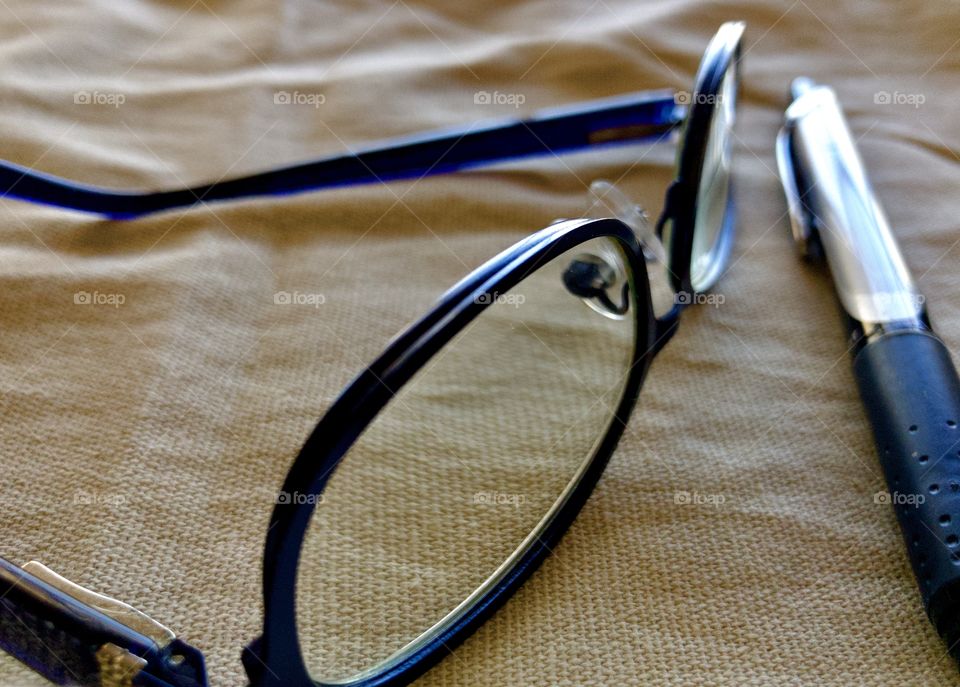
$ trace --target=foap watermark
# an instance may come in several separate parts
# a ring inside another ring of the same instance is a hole
[[[722,494],[707,494],[696,491],[691,492],[687,491],[678,491],[674,493],[674,503],[678,505],[707,505],[715,507],[719,507],[726,503],[726,496]]]
[[[505,505],[518,508],[526,502],[526,495],[518,493],[505,493],[497,491],[492,491],[488,492],[477,492],[473,497],[473,503],[480,505],[494,505],[498,506]]]
[[[511,106],[515,108],[519,108],[524,104],[526,99],[524,94],[520,93],[511,93],[496,91],[491,92],[483,90],[477,91],[474,95],[474,104],[479,105],[488,105]]]
[[[920,310],[924,307],[926,300],[923,294],[911,292],[878,292],[868,295],[869,301],[876,310],[882,313],[893,311],[898,312],[906,311],[911,312]]]
[[[305,293],[297,291],[290,292],[286,291],[281,291],[274,294],[274,303],[277,305],[289,305],[308,306],[318,308],[326,302],[326,298],[324,294],[320,293]]]
[[[118,108],[125,103],[126,97],[123,93],[115,92],[90,91],[82,90],[73,93],[73,102],[77,105],[88,105],[109,106]]]
[[[915,108],[921,107],[926,101],[926,96],[922,93],[916,93],[897,91],[879,91],[874,93],[874,103],[881,105],[896,105],[911,106]]]
[[[118,308],[126,302],[126,296],[121,293],[105,293],[98,291],[89,292],[89,291],[82,290],[73,293],[73,304],[80,305],[109,306]]]
[[[326,102],[326,97],[324,94],[315,92],[304,92],[296,91],[278,91],[274,93],[273,100],[275,105],[304,105],[318,108]]]
[[[680,305],[709,305],[715,307],[719,307],[725,303],[725,295],[717,293],[693,293],[685,291],[680,291],[675,294],[674,299],[675,304]]]
[[[926,501],[926,495],[918,493],[909,493],[878,491],[873,497],[874,504],[885,504],[897,506],[910,506],[916,509]]]
[[[97,506],[118,507],[125,505],[127,501],[126,495],[119,493],[102,492],[92,491],[76,491],[73,497],[73,504],[79,506]]]
[[[324,494],[303,493],[296,491],[291,493],[284,491],[280,491],[276,496],[275,504],[280,505],[318,505],[324,502]]]
[[[474,300],[475,303],[483,305],[491,305],[495,304],[508,305],[516,307],[522,306],[526,299],[524,295],[515,293],[499,294],[495,292],[493,293],[483,293],[478,295]]]
[[[722,104],[724,100],[724,93],[695,93],[683,90],[679,90],[674,95],[675,104],[685,106],[696,104],[706,104],[711,105]]]

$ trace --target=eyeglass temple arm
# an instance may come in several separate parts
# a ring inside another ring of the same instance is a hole
[[[57,685],[71,684],[83,687],[116,687],[130,685],[157,687],[207,687],[208,683],[203,654],[180,640],[168,629],[128,605],[80,587],[34,561],[20,568],[0,557],[0,648]]]
[[[284,195],[330,188],[416,178],[535,155],[556,154],[602,145],[662,136],[683,121],[683,108],[676,105],[672,91],[646,91],[541,111],[526,119],[514,119],[457,129],[431,132],[389,142],[364,150],[274,169],[247,176],[176,190],[138,192],[83,185],[63,178],[47,175],[0,160],[0,196],[96,214],[113,219],[127,219],[160,211],[202,203],[258,196]]]

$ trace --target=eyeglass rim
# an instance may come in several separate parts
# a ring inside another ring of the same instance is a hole
[[[677,293],[696,293],[691,281],[691,265],[698,198],[707,144],[718,92],[725,76],[731,71],[739,91],[740,75],[741,43],[746,24],[742,22],[725,22],[715,33],[702,57],[695,81],[693,94],[681,135],[676,174],[666,193],[662,214],[657,223],[659,234],[667,222],[672,222],[669,260],[671,285]],[[725,264],[732,246],[735,208],[732,184],[718,238],[721,242],[716,260],[721,266]],[[707,290],[717,279],[713,279],[699,291]]]
[[[410,683],[468,637],[514,593],[549,554],[549,550],[566,532],[592,491],[621,436],[666,326],[655,318],[643,254],[632,230],[617,220],[567,220],[537,232],[487,262],[451,288],[427,314],[404,332],[344,390],[314,429],[289,472],[282,491],[319,496],[336,465],[391,398],[424,364],[493,301],[475,297],[482,293],[504,293],[549,260],[593,238],[608,236],[623,244],[635,285],[637,339],[628,379],[614,418],[582,478],[536,544],[517,559],[498,585],[479,598],[469,610],[408,657],[369,678],[346,683],[353,687],[396,686]],[[322,686],[308,675],[296,631],[296,575],[302,543],[317,499],[305,499],[306,503],[277,504],[270,522],[263,563],[264,632],[243,653],[252,687],[283,685],[310,687]],[[672,286],[678,291],[691,291],[690,264],[697,195],[714,101],[698,96],[691,105],[680,146],[676,178],[669,187],[660,226],[665,219],[674,222],[670,257]],[[705,50],[695,85],[695,94],[715,94],[731,66],[738,72],[743,23],[730,21],[722,26]],[[731,193],[722,228],[729,247],[734,208]]]
[[[407,657],[371,677],[348,683],[352,687],[404,686],[421,675],[477,629],[522,585],[566,532],[594,488],[624,430],[655,352],[655,338],[658,334],[645,263],[640,246],[631,228],[616,219],[562,221],[537,232],[497,255],[452,287],[426,315],[400,334],[375,361],[348,385],[317,425],[291,467],[282,492],[319,495],[341,459],[397,391],[441,349],[494,301],[480,294],[504,293],[554,258],[592,239],[607,237],[621,244],[635,285],[636,340],[626,384],[612,422],[581,479],[533,546],[519,556],[497,585],[479,598],[469,610]],[[244,661],[252,687],[317,687],[304,662],[296,629],[296,578],[301,547],[318,499],[301,499],[302,503],[277,503],[271,518],[263,560],[264,633],[244,650]]]

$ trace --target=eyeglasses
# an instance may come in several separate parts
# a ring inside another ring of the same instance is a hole
[[[682,126],[675,176],[654,233],[636,223],[622,201],[616,219],[560,220],[499,254],[450,289],[426,315],[404,332],[346,388],[314,429],[288,473],[271,518],[263,559],[264,633],[244,650],[242,659],[252,686],[407,685],[464,640],[519,588],[562,537],[593,490],[624,429],[652,360],[675,332],[681,311],[720,278],[732,247],[734,217],[731,189],[731,153],[743,23],[724,24],[706,49],[685,113],[670,92],[642,93],[550,112],[525,120],[425,137],[196,188],[149,193],[121,192],[81,185],[0,162],[0,186],[8,196],[122,219],[212,200],[279,194],[441,173],[495,160],[658,136]],[[207,684],[203,656],[166,628],[122,603],[87,591],[36,562],[19,567],[0,558],[0,647],[54,681],[88,686],[199,687]],[[656,315],[647,262],[667,277],[676,297],[667,313]]]

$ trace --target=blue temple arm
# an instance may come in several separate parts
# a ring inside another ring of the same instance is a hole
[[[159,191],[128,191],[89,186],[0,161],[0,196],[96,214],[113,219],[126,219],[169,209],[210,202],[261,196],[284,195],[337,187],[416,178],[535,155],[563,153],[595,146],[662,136],[682,121],[683,113],[670,91],[647,91],[541,111],[528,118],[506,120],[453,130],[437,131],[387,142],[364,150],[278,168],[250,175],[187,188]]]
[[[204,657],[198,650],[184,643],[163,627],[164,635],[158,639],[150,629],[156,623],[126,605],[118,612],[118,602],[85,590],[65,580],[66,587],[54,585],[49,575],[44,579],[36,575],[37,564],[19,567],[0,557],[0,648],[57,685],[78,685],[82,687],[100,687],[125,684],[135,687],[208,687]]]

